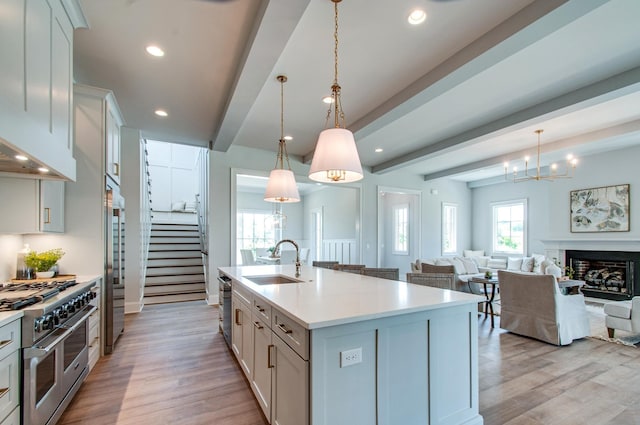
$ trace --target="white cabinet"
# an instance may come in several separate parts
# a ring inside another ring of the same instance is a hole
[[[120,148],[121,128],[124,124],[116,99],[112,91],[88,86],[74,85],[74,98],[76,110],[75,136],[78,144],[97,143],[100,149],[101,155],[97,158],[87,159],[90,170],[109,175],[119,186],[121,177]]]
[[[64,181],[40,180],[6,177],[0,177],[0,199],[4,199],[0,206],[0,215],[2,219],[0,223],[0,233],[15,233],[64,232]]]
[[[0,328],[0,423],[5,425],[5,422],[9,424],[15,423],[15,412],[17,409],[19,415],[20,387],[20,349],[21,327],[21,320],[17,319],[1,327]]]
[[[303,425],[309,423],[309,392],[308,331],[281,312],[234,281],[232,293],[232,310],[233,314],[232,335],[232,349],[238,360],[257,400],[266,418],[274,425]]]
[[[120,184],[121,154],[120,146],[121,142],[120,128],[122,125],[122,120],[116,107],[114,102],[107,102],[106,121],[106,173],[118,184]]]
[[[72,90],[73,74],[73,30],[87,25],[77,2],[58,0],[3,0],[0,16],[0,90],[0,141],[16,151],[22,152],[51,169],[54,173],[71,180],[76,180],[76,164],[73,155],[73,94]]]

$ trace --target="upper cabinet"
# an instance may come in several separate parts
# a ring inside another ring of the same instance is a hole
[[[120,142],[121,144],[120,128],[122,125],[122,120],[116,105],[114,101],[107,101],[106,120],[106,173],[118,184],[120,184],[120,166],[121,162],[120,153]]]
[[[58,180],[42,180],[6,177],[0,177],[0,199],[4,199],[0,206],[0,234],[4,233],[25,234],[47,232],[53,232],[60,233],[64,232],[64,218],[65,182]]]
[[[112,91],[94,87],[76,84],[74,88],[75,118],[75,135],[77,142],[77,148],[87,159],[85,166],[90,166],[91,172],[101,177],[101,184],[104,185],[104,174],[108,175],[116,184],[120,184],[121,174],[120,148],[121,138],[121,128],[124,124],[116,99]],[[86,150],[91,148],[91,154]]]
[[[48,167],[53,174],[71,180],[76,179],[76,164],[73,155],[73,29],[87,26],[77,0],[3,0],[0,19],[0,94],[0,143],[15,152],[25,154],[35,161]]]

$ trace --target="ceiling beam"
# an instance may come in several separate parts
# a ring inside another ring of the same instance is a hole
[[[579,145],[584,145],[597,143],[600,144],[606,143],[606,140],[615,138],[629,134],[635,134],[640,135],[640,120],[635,120],[630,122],[583,134],[558,140],[554,142],[543,144],[540,147],[541,154],[557,151]],[[504,155],[497,156],[436,172],[423,175],[423,180],[428,181],[440,178],[449,177],[480,169],[492,167],[501,166],[506,162],[511,162],[515,160],[520,160],[526,155],[531,153],[531,148],[527,148]],[[479,187],[488,184],[484,181],[490,181],[489,185],[496,183],[495,178],[478,180],[478,186],[468,183],[469,187]],[[502,176],[498,180],[505,180]]]
[[[501,118],[469,130],[435,142],[422,148],[374,166],[371,169],[372,173],[379,174],[392,171],[451,150],[460,148],[467,144],[477,143],[502,134],[529,126],[543,120],[547,120],[626,95],[638,90],[640,83],[640,66],[616,75],[513,113]]]
[[[229,92],[223,118],[220,122],[220,126],[216,129],[212,138],[212,147],[214,151],[226,152],[234,141],[251,108],[263,87],[266,81],[271,81],[271,75],[276,64],[308,5],[311,0],[282,1],[270,0],[263,0],[264,5],[260,12],[248,42],[246,52],[237,72],[235,81]]]

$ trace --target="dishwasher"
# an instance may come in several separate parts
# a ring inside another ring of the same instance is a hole
[[[231,346],[231,278],[221,273],[218,277],[219,287],[219,328],[228,346]]]

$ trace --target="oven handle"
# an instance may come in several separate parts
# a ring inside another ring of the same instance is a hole
[[[83,308],[80,319],[74,320],[81,314],[78,314],[73,318],[75,323],[67,328],[67,324],[61,325],[56,329],[65,330],[61,335],[53,335],[49,337],[46,337],[37,345],[24,349],[23,354],[25,359],[29,359],[42,357],[50,353],[57,345],[63,341],[77,329],[93,312],[97,310],[97,307],[90,304]]]

